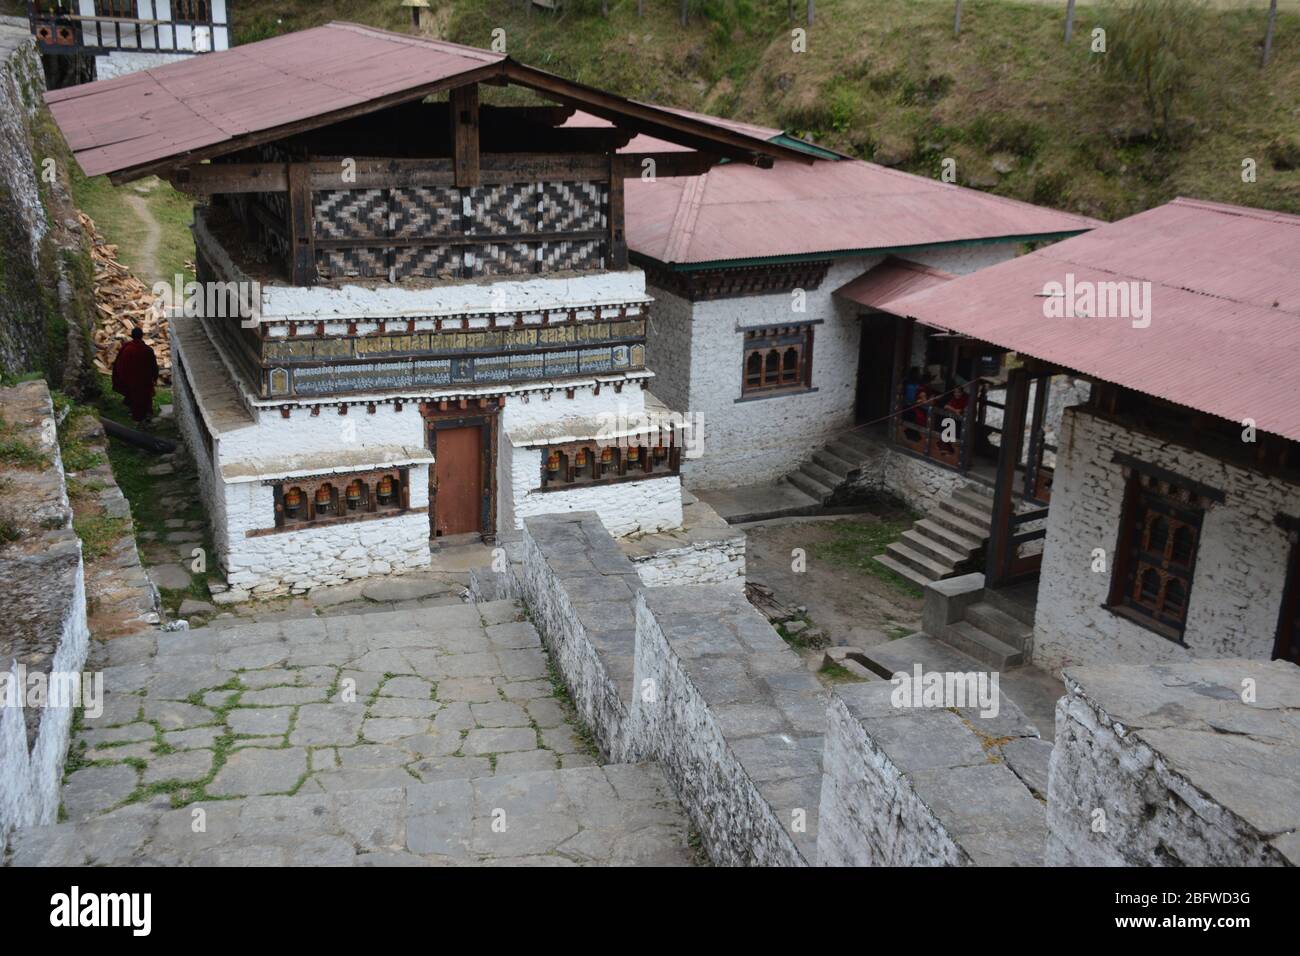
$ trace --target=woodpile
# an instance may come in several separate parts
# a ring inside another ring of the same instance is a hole
[[[169,385],[171,381],[171,360],[166,318],[152,291],[117,259],[118,246],[106,243],[91,218],[79,212],[79,220],[91,241],[95,300],[98,316],[93,336],[96,350],[95,365],[100,372],[110,375],[112,362],[120,346],[130,339],[133,327],[140,327],[144,334],[144,340],[154,351],[161,371],[160,384]]]

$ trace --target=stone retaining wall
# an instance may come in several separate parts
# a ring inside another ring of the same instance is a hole
[[[659,759],[715,863],[804,865],[814,860],[822,732],[827,692],[738,589],[730,585],[648,588],[593,512],[525,519],[520,584],[534,619],[581,716],[610,760]]]
[[[1041,865],[1046,832],[1043,806],[1003,760],[1000,744],[1033,735],[1021,713],[1003,696],[998,717],[981,718],[969,708],[959,714],[944,708],[899,708],[892,701],[894,683],[841,684],[833,695],[829,709],[818,843],[818,863],[830,866]]]
[[[634,599],[641,582],[631,564],[593,511],[525,518],[523,536],[522,591],[538,629],[584,723],[590,728],[604,757],[611,762],[636,762],[645,758],[641,739],[632,727],[631,705],[636,616]]]
[[[1287,662],[1228,659],[1145,666],[1103,665],[1068,668],[1064,675],[1068,694],[1058,703],[1056,741],[1049,773],[1047,821],[1050,829],[1046,859],[1049,865],[1124,866],[1227,866],[1300,865],[1300,746],[1295,728],[1300,724],[1300,668]]]
[[[10,440],[21,442],[46,462],[37,468],[0,467],[0,516],[13,539],[0,544],[0,621],[0,668],[16,677],[19,665],[28,673],[79,673],[85,663],[89,641],[81,543],[72,527],[72,515],[66,491],[51,400],[44,381],[35,381],[0,390],[0,413]],[[21,692],[14,707],[0,706],[0,846],[14,827],[53,823],[59,807],[59,791],[73,714],[72,706],[24,708]]]
[[[637,599],[634,725],[643,737],[645,752],[658,759],[714,863],[722,865],[807,865],[815,862],[826,691],[743,594],[719,585],[642,590]]]

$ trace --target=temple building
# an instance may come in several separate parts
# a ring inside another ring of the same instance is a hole
[[[998,366],[974,362],[938,329],[901,327],[877,308],[884,299],[1009,260],[1027,248],[1079,234],[1100,224],[1094,220],[855,160],[791,139],[779,130],[733,123],[732,128],[804,151],[815,158],[811,164],[779,159],[770,171],[726,163],[687,177],[628,180],[628,245],[633,263],[643,266],[656,307],[649,343],[658,395],[674,407],[689,408],[705,421],[707,455],[686,462],[683,478],[691,489],[722,489],[786,478],[817,504],[825,504],[858,466],[862,452],[828,447],[844,436],[894,464],[891,490],[920,507],[967,476],[981,477],[980,460],[963,460],[950,441],[943,450],[917,432],[892,429],[906,392],[921,379],[944,391],[966,383],[971,407],[996,427],[1002,378]],[[633,140],[628,149],[647,151],[647,144]]]
[[[28,0],[28,19],[45,65],[48,88],[55,89],[82,82],[107,79],[188,59],[197,55],[230,48],[230,0]]]
[[[1073,664],[1167,662],[1198,657],[1280,659],[1300,663],[1300,401],[1300,216],[1182,198],[969,276],[890,299],[881,308],[902,323],[913,321],[944,329],[975,353],[1014,355],[1006,393],[1006,420],[991,501],[991,533],[984,570],[985,600],[1011,599],[1033,624],[1031,659],[1047,670]],[[1090,394],[1063,411],[1050,490],[1027,508],[1039,462],[1026,446],[1024,421],[1033,382],[1065,372],[1093,383]],[[997,651],[996,638],[985,634],[984,649]]]
[[[624,224],[624,179],[650,158],[661,177],[699,173],[724,158],[736,166],[812,162],[807,152],[719,124],[622,99],[473,48],[341,22],[50,95],[50,109],[87,175],[108,174],[118,184],[156,173],[201,199],[193,224],[200,295],[171,320],[176,414],[197,462],[222,568],[234,598],[288,592],[427,565],[432,547],[467,534],[487,541],[541,512],[592,510],[614,535],[667,530],[682,525],[681,468],[693,449],[689,426],[654,397],[647,347],[655,308],[641,269],[629,265]],[[640,135],[673,148],[647,155],[619,151]],[[602,129],[565,127],[577,109],[605,121]]]

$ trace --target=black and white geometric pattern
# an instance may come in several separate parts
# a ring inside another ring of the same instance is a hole
[[[332,239],[383,238],[389,235],[389,204],[385,189],[367,189],[363,190],[334,190],[315,193],[315,236],[321,239]]]
[[[538,232],[549,232],[594,231],[605,228],[606,222],[605,211],[608,197],[606,185],[601,182],[540,182],[537,202]]]

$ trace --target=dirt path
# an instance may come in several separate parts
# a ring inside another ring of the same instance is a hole
[[[813,519],[782,519],[745,525],[747,536],[747,579],[772,587],[775,596],[785,604],[806,606],[809,619],[826,633],[832,644],[865,647],[920,630],[921,601],[879,577],[816,556],[817,545],[835,538],[836,519]],[[806,562],[804,571],[794,571],[795,549],[802,549]]]
[[[168,277],[161,276],[158,254],[163,229],[153,214],[145,197],[137,193],[130,193],[124,197],[127,204],[145,226],[145,235],[138,248],[134,251],[132,271],[151,288],[157,281],[166,281]]]

